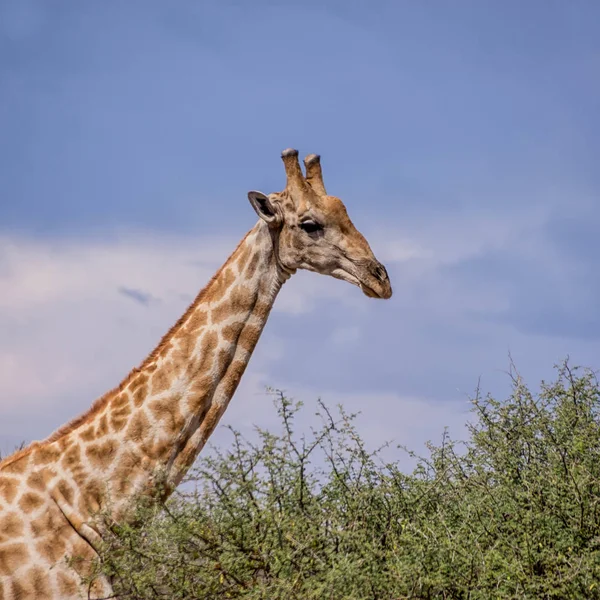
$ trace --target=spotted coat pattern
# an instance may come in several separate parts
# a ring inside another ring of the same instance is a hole
[[[112,596],[110,581],[97,577],[88,587],[81,586],[81,577],[87,575],[102,537],[102,520],[98,515],[108,515],[116,521],[126,520],[132,501],[143,494],[170,493],[182,479],[215,428],[237,388],[282,284],[298,268],[312,268],[300,262],[313,260],[313,270],[326,270],[316,264],[323,256],[330,270],[331,254],[346,245],[357,266],[347,280],[362,286],[366,295],[391,296],[386,270],[374,259],[363,237],[353,228],[339,199],[326,197],[320,171],[313,159],[304,182],[295,154],[283,154],[289,181],[283,193],[268,198],[258,192],[250,199],[261,218],[186,311],[139,368],[134,369],[118,387],[97,400],[87,412],[64,426],[43,442],[35,442],[0,463],[0,600],[73,600],[77,598],[104,598]],[[344,232],[332,242],[311,237],[295,228],[295,217],[313,206],[319,207],[321,218],[339,219],[337,230]],[[289,225],[273,225],[276,208]],[[64,558],[78,558],[71,568]]]

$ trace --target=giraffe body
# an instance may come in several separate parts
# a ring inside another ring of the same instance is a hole
[[[250,191],[249,200],[261,218],[188,309],[139,368],[134,369],[118,387],[97,400],[87,412],[61,428],[46,440],[32,445],[0,462],[0,600],[104,598],[112,596],[110,582],[100,578],[84,589],[79,578],[86,575],[102,538],[102,523],[95,516],[101,512],[118,522],[126,519],[133,499],[162,490],[163,498],[178,485],[215,428],[237,388],[282,284],[300,267],[323,272],[359,285],[367,296],[389,298],[391,289],[385,268],[376,261],[366,241],[350,221],[340,200],[326,195],[317,156],[306,158],[307,178],[302,175],[295,150],[283,152],[288,180],[285,191],[268,196]],[[74,565],[67,565],[66,556],[80,558]],[[344,260],[360,265],[351,272]],[[345,257],[331,256],[341,250]]]

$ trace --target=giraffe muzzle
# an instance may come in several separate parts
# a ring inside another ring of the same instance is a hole
[[[383,264],[376,260],[373,260],[366,265],[364,275],[358,277],[359,281],[359,285],[364,294],[371,298],[388,299],[392,296],[392,288],[388,273]]]

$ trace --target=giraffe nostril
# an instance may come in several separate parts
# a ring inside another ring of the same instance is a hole
[[[384,266],[380,263],[376,262],[373,267],[372,271],[374,275],[379,281],[383,282],[387,280],[389,278],[386,270]]]

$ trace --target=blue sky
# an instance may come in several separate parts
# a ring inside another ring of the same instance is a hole
[[[305,1],[87,2],[1,0],[0,11],[0,450],[6,452],[21,440],[39,439],[85,408],[143,358],[256,220],[245,196],[248,190],[279,191],[285,183],[279,153],[288,146],[321,154],[328,190],[344,199],[352,218],[390,271],[396,295],[388,302],[371,301],[350,285],[305,273],[286,284],[242,385],[222,423],[244,428],[269,423],[273,413],[264,386],[282,387],[310,405],[317,396],[364,412],[359,423],[371,442],[392,438],[420,449],[427,438],[438,438],[445,424],[459,434],[466,417],[466,398],[481,377],[483,389],[505,395],[509,352],[530,383],[552,374],[552,365],[570,354],[573,362],[596,367],[600,346],[599,219],[600,61],[600,5],[592,1],[416,2]]]

